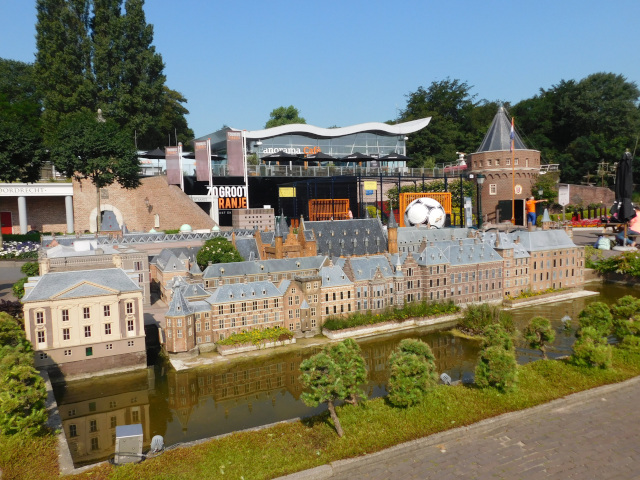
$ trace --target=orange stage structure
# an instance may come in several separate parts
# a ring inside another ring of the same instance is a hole
[[[405,226],[404,221],[404,213],[408,205],[413,201],[419,198],[425,198],[423,197],[431,198],[439,202],[444,209],[446,214],[450,215],[452,211],[451,208],[451,192],[409,192],[399,194],[399,224],[402,228]]]
[[[320,221],[329,220],[332,218],[335,220],[342,220],[349,219],[350,204],[349,199],[313,199],[309,201],[309,217],[310,221]]]

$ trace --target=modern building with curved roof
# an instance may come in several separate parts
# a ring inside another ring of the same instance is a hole
[[[321,152],[337,159],[357,152],[377,158],[393,153],[406,154],[406,144],[407,136],[424,128],[429,124],[431,117],[395,124],[389,124],[377,122],[370,122],[344,127],[326,128],[305,124],[291,124],[260,130],[244,131],[247,151],[255,154],[260,158],[282,151],[301,157]],[[195,140],[210,139],[212,153],[222,155],[227,154],[227,132],[241,130],[232,128],[226,128],[201,137]]]

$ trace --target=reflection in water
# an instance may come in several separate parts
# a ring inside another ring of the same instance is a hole
[[[108,458],[113,454],[116,425],[142,423],[146,448],[154,435],[163,435],[166,446],[322,412],[324,407],[308,408],[300,400],[302,389],[299,380],[301,362],[320,350],[314,347],[283,354],[274,353],[260,358],[238,359],[228,363],[177,372],[156,367],[140,373],[76,382],[56,388],[55,393],[75,465],[91,463]],[[429,344],[436,358],[438,373],[447,372],[454,380],[471,381],[480,346],[478,342],[457,338],[446,332],[435,332],[431,329],[421,329],[359,340],[368,370],[368,383],[363,387],[369,398],[385,396],[388,377],[388,357],[403,338],[419,338]],[[513,315],[518,328],[522,329],[531,317],[539,315],[548,317],[559,333],[549,352],[551,357],[570,354],[574,330],[563,334],[561,318],[568,314],[573,320],[573,329],[577,326],[577,316],[587,303],[594,301],[614,302],[619,297],[633,293],[633,288],[597,285],[602,295],[514,310]],[[518,346],[519,363],[540,359],[539,352]]]

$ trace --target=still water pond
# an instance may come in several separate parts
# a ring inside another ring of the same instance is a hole
[[[143,425],[145,449],[154,435],[162,435],[167,446],[321,412],[325,407],[308,408],[299,400],[302,389],[298,381],[300,363],[318,351],[316,346],[290,352],[230,362],[178,372],[168,368],[153,367],[141,372],[75,382],[55,387],[55,394],[75,466],[93,463],[109,458],[114,452],[115,426],[139,423]],[[364,389],[370,398],[385,395],[388,376],[388,356],[403,338],[418,338],[428,343],[436,356],[438,373],[446,372],[455,380],[472,381],[479,348],[478,342],[457,338],[445,331],[420,329],[359,340],[368,368],[368,382]],[[550,319],[558,332],[554,346],[548,350],[550,358],[570,354],[575,332],[562,332],[561,318],[566,315],[575,320],[586,304],[595,301],[615,302],[621,296],[638,294],[636,288],[614,285],[591,285],[588,289],[598,291],[600,295],[512,310],[518,328],[522,329],[532,316],[541,315]],[[521,345],[517,348],[519,363],[540,359],[540,354]]]

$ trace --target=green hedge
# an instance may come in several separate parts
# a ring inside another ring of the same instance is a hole
[[[346,317],[329,317],[324,323],[323,328],[332,331],[366,325],[370,325],[392,321],[401,321],[409,318],[437,316],[460,312],[460,308],[450,301],[446,302],[434,302],[424,301],[418,302],[410,303],[399,309],[390,308],[380,313],[372,313],[371,311],[361,312],[357,312]]]

